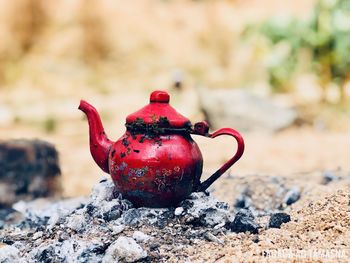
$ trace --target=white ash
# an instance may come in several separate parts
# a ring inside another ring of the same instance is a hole
[[[184,210],[183,207],[177,207],[174,212],[175,216],[178,216],[182,214]]]
[[[147,253],[139,244],[138,245],[134,239],[127,237],[121,236],[113,243],[109,246],[102,261],[104,263],[112,263],[117,262],[121,260],[125,260],[127,262],[133,262],[147,257]]]
[[[13,246],[6,245],[0,247],[0,262],[3,263],[9,263],[16,262],[21,263],[26,261],[19,256],[20,250]]]
[[[227,223],[230,219],[229,207],[226,203],[220,202],[214,198],[210,196],[208,196],[204,193],[193,193],[189,198],[182,202],[182,206],[186,211],[186,216],[185,214],[187,224],[192,222],[196,224],[200,224],[209,227],[214,227],[218,225]]]
[[[24,262],[47,262],[51,259],[55,262],[114,262],[118,260],[131,262],[136,260],[157,261],[166,260],[163,253],[168,253],[169,244],[177,244],[179,248],[176,253],[181,253],[182,249],[202,241],[210,240],[219,243],[219,239],[213,238],[229,231],[225,228],[230,222],[229,206],[225,203],[219,202],[214,198],[203,193],[194,193],[176,208],[133,208],[129,201],[122,199],[121,195],[117,193],[111,180],[103,179],[94,188],[90,196],[85,198],[78,198],[55,201],[49,200],[32,203],[18,203],[14,206],[23,213],[24,219],[16,224],[6,226],[0,234],[0,243],[6,244],[5,249],[1,255],[4,262],[16,262],[13,258],[20,254]]]
[[[135,241],[140,242],[145,242],[151,239],[152,237],[140,231],[136,231],[132,234],[134,235],[132,236]]]

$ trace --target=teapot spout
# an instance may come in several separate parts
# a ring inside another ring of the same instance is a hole
[[[92,156],[94,160],[97,164],[104,172],[109,173],[109,164],[108,159],[110,150],[113,144],[113,142],[108,139],[106,135],[99,115],[96,109],[91,105],[87,102],[81,99],[78,109],[82,111],[86,114],[88,121],[89,127],[90,147],[90,151]]]

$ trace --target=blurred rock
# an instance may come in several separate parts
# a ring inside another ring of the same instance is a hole
[[[207,117],[207,119],[213,129],[216,129],[224,127],[232,127],[240,131],[261,131],[274,132],[291,126],[297,118],[297,114],[295,110],[280,105],[276,103],[271,99],[255,95],[247,90],[237,89],[205,89],[201,88],[199,94],[201,107]]]
[[[290,221],[291,220],[290,215],[289,215],[286,213],[276,213],[271,215],[268,226],[271,228],[280,228],[283,223],[286,223]]]
[[[294,186],[287,192],[283,200],[283,203],[287,204],[285,205],[290,205],[294,203],[300,199],[301,193],[300,188],[298,186]]]
[[[331,171],[327,171],[329,170],[325,171],[324,171],[322,175],[323,175],[323,177],[321,183],[325,185],[329,184],[329,183],[340,179],[341,178]]]
[[[54,196],[60,192],[60,169],[59,165],[58,154],[55,148],[52,144],[38,140],[12,140],[10,141],[4,141],[0,142],[0,205],[9,206],[20,200],[31,200],[39,197],[50,196]]]

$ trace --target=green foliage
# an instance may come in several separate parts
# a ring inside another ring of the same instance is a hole
[[[350,76],[350,0],[319,0],[315,6],[311,18],[305,21],[302,21],[295,18],[275,17],[264,22],[261,26],[248,29],[247,31],[249,35],[258,33],[268,40],[268,44],[267,69],[271,86],[277,91],[283,91],[290,88],[297,68],[301,64],[305,64],[305,57],[300,57],[300,53],[303,49],[310,53],[311,61],[308,61],[313,72],[319,80],[320,86],[325,89],[332,83],[337,84],[341,90],[343,96],[343,89]]]

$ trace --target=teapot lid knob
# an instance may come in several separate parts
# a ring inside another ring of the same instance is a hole
[[[153,103],[169,103],[170,97],[168,93],[164,91],[153,91],[150,96],[150,102]]]

